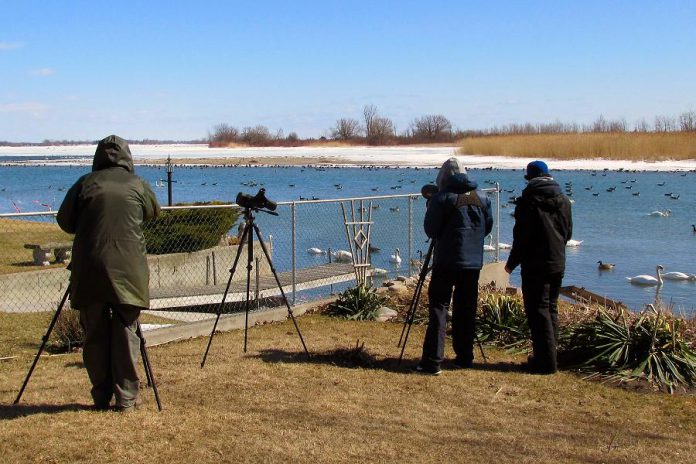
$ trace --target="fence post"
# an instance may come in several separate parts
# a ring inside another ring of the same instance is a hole
[[[291,242],[292,240],[291,249],[292,277],[292,301],[293,307],[296,303],[296,205],[294,200],[291,205]]]
[[[500,250],[499,245],[500,241],[500,192],[501,190],[500,185],[497,181],[495,184],[496,190],[496,217],[495,221],[496,231],[496,236],[495,261],[496,263],[500,261]]]
[[[413,201],[414,203],[413,197],[409,196],[407,200],[408,202],[408,259],[407,263],[408,275],[411,276],[412,274],[411,264],[413,261]]]

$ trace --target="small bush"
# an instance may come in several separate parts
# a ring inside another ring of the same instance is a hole
[[[508,348],[521,349],[528,345],[530,337],[530,331],[526,315],[521,300],[517,297],[492,293],[487,293],[481,300],[477,317],[476,328],[478,339],[482,342],[494,344]]]
[[[569,328],[566,336],[563,340],[563,354],[570,364],[595,376],[625,381],[644,378],[656,385],[666,388],[671,392],[678,386],[696,386],[696,353],[689,347],[684,335],[684,321],[667,313],[645,311],[637,315],[622,310],[613,318],[607,311],[599,309],[596,319]]]
[[[51,347],[54,351],[61,352],[69,351],[82,345],[84,338],[84,331],[80,322],[80,311],[67,308],[62,310],[54,327],[52,332],[53,340]]]
[[[350,288],[341,293],[335,302],[329,305],[327,309],[327,313],[332,316],[339,317],[343,317],[350,320],[372,320],[376,318],[377,312],[386,302],[386,298],[376,293],[375,289],[371,287],[359,285],[353,288]]]
[[[162,254],[198,251],[216,246],[234,225],[240,214],[238,208],[210,208],[171,210],[165,211],[157,218],[148,222],[145,227],[144,232],[146,242],[147,254]],[[218,205],[222,202],[210,202],[206,203],[194,203],[193,206],[208,205]]]

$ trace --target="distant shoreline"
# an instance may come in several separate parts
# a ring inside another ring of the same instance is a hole
[[[534,157],[523,157],[458,154],[458,146],[393,146],[383,147],[361,146],[350,147],[310,146],[306,147],[230,148],[210,148],[204,144],[142,145],[132,144],[131,149],[136,165],[162,165],[170,155],[175,165],[245,166],[328,166],[349,167],[372,166],[404,168],[409,167],[428,168],[439,167],[448,157],[457,156],[466,167],[479,169],[521,169]],[[96,145],[76,145],[71,146],[19,147],[0,147],[0,159],[10,156],[17,159],[0,163],[0,165],[63,165],[88,164],[86,157],[91,157]],[[671,171],[696,171],[696,159],[656,161],[589,159],[558,160],[544,157],[552,170]]]

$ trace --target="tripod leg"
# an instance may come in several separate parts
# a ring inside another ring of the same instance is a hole
[[[155,397],[159,412],[162,411],[162,408],[158,391],[157,387],[152,370],[149,358],[146,347],[146,343],[142,332],[140,322],[136,321],[137,325],[136,332],[140,340],[140,347],[143,364],[146,374],[148,385],[152,387]]]
[[[13,404],[18,404],[42,353],[49,339],[49,338],[62,310],[70,292],[70,286],[69,284],[50,323],[46,333],[42,339],[42,343],[35,357],[26,377],[20,390]]]
[[[478,336],[479,335],[475,333],[476,342],[477,342],[483,360],[485,364],[488,364],[488,362],[487,358],[483,349],[483,346]]]
[[[403,325],[401,337],[397,346],[401,345],[402,348],[400,354],[398,364],[400,365],[404,355],[406,343],[408,339],[413,322],[415,318],[415,314],[422,291],[425,279],[430,269],[429,268],[430,261],[433,253],[435,240],[432,240],[429,248],[424,260],[418,282],[412,299],[411,304]]]
[[[279,290],[285,303],[290,317],[298,334],[305,353],[308,359],[311,358],[293,312],[282,286],[275,268],[274,266],[267,248],[263,240],[259,229],[256,224],[252,224],[265,256],[273,274]]]
[[[248,250],[247,257],[247,270],[246,287],[245,310],[245,319],[244,342],[244,352],[247,353],[248,339],[248,325],[250,306],[250,286],[251,274],[253,259],[253,231],[252,227],[248,227],[247,250]]]
[[[221,301],[216,312],[216,319],[210,335],[208,343],[201,364],[201,368],[203,368],[205,364],[215,331],[217,327],[226,298],[240,257],[242,249],[246,240],[246,232],[249,227],[248,223],[245,223],[242,233],[242,241],[239,243],[237,253],[233,264],[230,270],[230,275]]]

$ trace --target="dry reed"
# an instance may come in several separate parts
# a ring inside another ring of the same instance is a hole
[[[466,138],[460,143],[460,153],[467,154],[564,159],[612,159],[638,161],[686,160],[696,158],[696,132],[669,132],[667,133],[579,133],[485,136]]]

